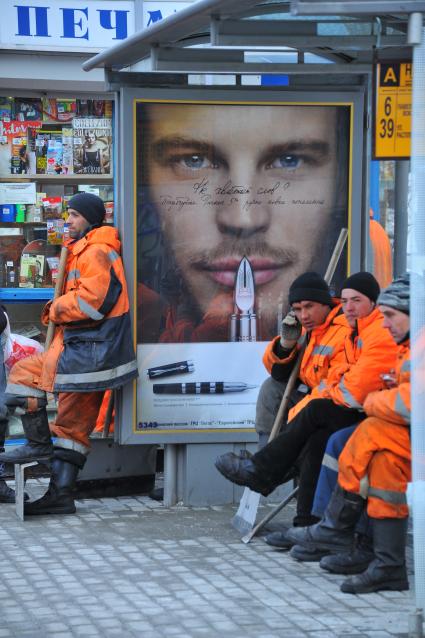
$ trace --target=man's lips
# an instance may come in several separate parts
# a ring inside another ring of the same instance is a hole
[[[229,259],[217,259],[208,263],[208,265],[202,264],[200,270],[207,272],[210,277],[216,282],[222,285],[233,288],[235,284],[236,273],[238,269],[241,259],[227,258]],[[290,265],[290,262],[284,263],[261,257],[261,258],[250,257],[249,260],[253,271],[255,284],[262,285],[269,282],[278,276],[280,270],[284,267]]]

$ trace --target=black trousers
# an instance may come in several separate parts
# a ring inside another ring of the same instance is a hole
[[[261,474],[269,481],[277,486],[286,480],[290,471],[296,466],[299,474],[299,490],[297,498],[297,516],[309,516],[310,514],[323,456],[329,436],[338,430],[360,422],[365,418],[365,414],[357,410],[338,405],[329,399],[314,399],[289,423],[284,426],[283,431],[272,441],[254,455],[252,459]]]

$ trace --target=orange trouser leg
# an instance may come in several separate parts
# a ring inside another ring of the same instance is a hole
[[[39,385],[40,381],[40,377],[44,363],[45,353],[39,353],[23,359],[17,362],[12,368],[9,375],[6,391],[9,394],[16,394],[22,396],[33,396],[44,395],[44,391],[40,389]]]
[[[82,453],[88,453],[90,447],[89,436],[94,429],[102,400],[105,391],[98,392],[78,393],[59,393],[57,418],[54,424],[50,424],[53,435],[60,439],[54,444],[60,447],[65,447],[70,448]]]
[[[369,479],[370,485],[368,498],[367,511],[370,517],[375,518],[405,518],[409,515],[406,496],[407,485],[411,478],[411,465],[410,458],[403,458],[395,454],[388,450],[385,450],[374,455],[369,468]]]
[[[408,515],[408,511],[405,498],[407,483],[410,479],[410,468],[411,454],[409,433],[407,427],[390,423],[374,417],[369,417],[359,424],[347,443],[339,459],[339,472],[338,481],[341,486],[348,491],[365,495],[368,499],[368,514],[374,518],[403,518]]]

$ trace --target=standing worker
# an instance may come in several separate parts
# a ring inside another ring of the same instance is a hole
[[[117,229],[102,225],[105,214],[104,202],[97,196],[87,193],[78,193],[69,200],[68,211],[69,239],[67,243],[68,253],[63,294],[45,306],[41,320],[46,326],[50,320],[56,325],[56,333],[51,346],[45,353],[26,358],[15,365],[10,374],[6,390],[6,404],[11,408],[19,407],[25,410],[22,418],[27,444],[9,453],[0,454],[0,462],[19,463],[51,459],[51,477],[48,490],[42,498],[25,505],[24,515],[75,513],[75,505],[72,493],[79,470],[84,466],[90,447],[89,436],[94,428],[105,390],[120,387],[137,376],[137,366],[131,334],[128,296]],[[46,392],[58,392],[58,408],[56,420],[49,428],[46,407]],[[50,429],[56,438],[52,444]]]

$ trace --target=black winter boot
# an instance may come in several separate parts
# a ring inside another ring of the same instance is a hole
[[[335,574],[359,574],[365,571],[374,558],[373,545],[372,537],[368,535],[359,535],[355,542],[353,549],[349,552],[328,555],[322,558],[320,562],[320,567],[329,572]]]
[[[4,472],[4,464],[0,462],[0,503],[15,503],[15,495],[14,491],[8,486],[4,479],[1,478]],[[8,423],[7,419],[0,419],[0,453],[4,453],[4,447],[3,447],[6,436]]]
[[[272,482],[260,472],[253,462],[252,458],[248,458],[245,453],[239,456],[232,452],[221,455],[215,460],[215,466],[220,473],[227,479],[235,484],[245,486],[267,497],[275,488],[276,484]]]
[[[0,462],[0,503],[15,503],[15,491],[7,485],[6,481],[2,477],[4,470],[4,464]],[[24,499],[29,501],[29,497],[27,493],[24,494]],[[0,452],[4,452],[4,448],[0,446]]]
[[[288,550],[293,547],[294,543],[288,539],[287,539],[286,535],[288,528],[280,531],[272,532],[266,535],[265,540],[266,543],[271,546],[281,550]],[[308,517],[294,517],[293,524],[294,527],[305,527],[314,524],[319,521],[318,517],[311,515]]]
[[[330,550],[324,550],[306,546],[300,545],[293,545],[290,551],[290,556],[296,560],[303,562],[319,562],[321,559],[329,554]]]
[[[72,514],[76,512],[75,501],[74,503],[73,492],[79,470],[83,467],[86,460],[86,457],[78,452],[61,448],[55,448],[54,452],[54,456],[51,462],[51,477],[47,492],[39,499],[31,503],[24,504],[24,515],[29,516],[34,515],[57,514]]]
[[[405,559],[405,550],[408,519],[387,518],[385,519],[373,519],[373,541],[375,558],[364,572],[360,574],[347,579],[341,585],[341,592],[357,594],[367,593],[385,590],[402,591],[409,589]]]
[[[25,434],[28,441],[24,446],[21,446],[8,453],[0,454],[0,462],[13,464],[17,463],[21,464],[33,461],[44,460],[51,458],[53,452],[53,448],[46,409],[43,408],[34,412],[25,413],[21,418]]]
[[[346,491],[337,484],[333,492],[327,508],[321,521],[313,526],[290,528],[285,536],[296,545],[302,545],[310,549],[336,551],[350,548],[354,540],[354,528],[364,509],[365,500],[359,495]]]

